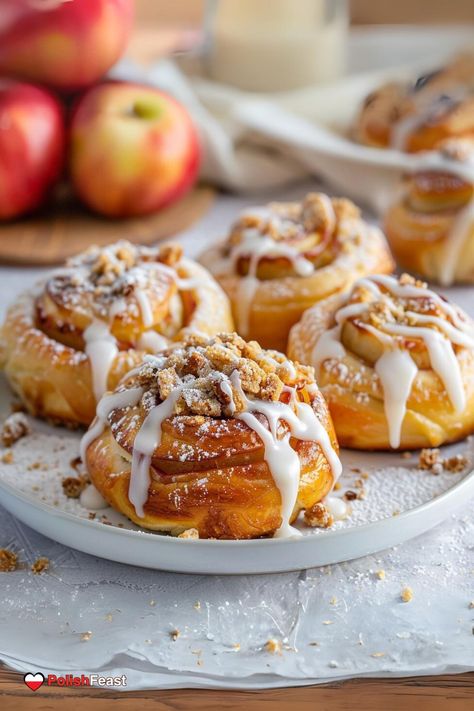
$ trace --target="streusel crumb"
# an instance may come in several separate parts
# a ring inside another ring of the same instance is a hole
[[[31,569],[34,574],[41,574],[49,569],[50,562],[47,557],[40,557],[32,564]]]
[[[179,533],[178,538],[189,539],[199,539],[199,531],[195,528],[189,528],[191,529],[187,529],[180,534]]]
[[[81,476],[79,477],[67,477],[62,480],[62,485],[64,493],[67,497],[75,499],[79,498],[80,494],[84,489],[87,483],[87,479]]]
[[[266,643],[265,646],[265,650],[270,653],[275,654],[280,654],[281,656],[282,650],[282,643],[281,641],[274,638],[270,638]]]
[[[26,416],[20,411],[9,416],[4,422],[0,436],[2,444],[6,447],[10,447],[21,438],[31,433],[31,429]]]
[[[401,592],[400,596],[402,601],[406,603],[410,602],[413,598],[413,592],[411,588],[409,587],[405,587]]]
[[[5,548],[0,548],[0,572],[12,572],[17,569],[18,561],[18,557],[16,553]]]
[[[419,456],[419,468],[423,470],[431,470],[441,468],[442,470],[442,461],[439,449],[422,449]]]
[[[324,504],[320,503],[316,503],[310,508],[305,510],[304,519],[305,524],[312,527],[327,528],[334,524],[334,520],[333,516]]]

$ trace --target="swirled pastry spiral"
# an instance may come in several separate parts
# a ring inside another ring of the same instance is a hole
[[[233,226],[227,241],[203,253],[201,261],[215,276],[230,298],[237,330],[243,337],[257,340],[264,347],[285,351],[289,329],[297,322],[304,310],[319,300],[348,289],[360,276],[377,272],[383,273],[392,271],[393,262],[382,233],[362,220],[358,208],[347,199],[331,198],[323,194],[308,194],[302,203],[276,203],[246,211]]]
[[[366,99],[359,113],[354,128],[354,138],[365,145],[383,148],[394,148],[409,152],[416,152],[437,149],[444,140],[455,137],[474,137],[474,53],[466,53],[457,57],[444,67],[409,83],[391,82],[384,85],[370,94]]]
[[[82,455],[93,483],[109,504],[145,528],[177,534],[192,528],[197,529],[201,538],[245,539],[274,534],[278,536],[298,535],[291,525],[301,509],[310,509],[330,491],[340,472],[337,443],[327,407],[315,383],[312,369],[294,364],[275,351],[264,351],[254,342],[246,342],[235,334],[221,334],[211,339],[190,336],[181,347],[155,356],[146,356],[140,366],[126,376],[115,392],[105,395],[98,405],[96,420],[82,440]]]
[[[227,297],[209,274],[199,265],[182,257],[179,245],[164,245],[160,248],[148,248],[120,242],[104,248],[94,247],[68,262],[67,266],[56,271],[34,291],[24,294],[9,310],[0,335],[0,359],[9,382],[32,414],[71,426],[89,425],[94,417],[96,402],[107,389],[113,389],[123,375],[148,352],[155,352],[178,340],[190,330],[210,334],[233,326]]]
[[[408,275],[397,278],[382,275],[360,279],[347,297],[333,297],[308,310],[292,330],[289,341],[290,356],[316,367],[320,386],[329,406],[341,445],[359,449],[407,449],[436,446],[461,439],[474,432],[474,324],[461,310]]]
[[[445,285],[456,283],[474,283],[474,141],[452,141],[450,150],[458,150],[458,161],[440,162],[436,169],[422,169],[405,178],[400,197],[388,210],[384,219],[384,229],[397,262],[403,267],[429,280]]]

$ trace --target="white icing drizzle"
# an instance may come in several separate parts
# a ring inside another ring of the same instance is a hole
[[[464,322],[455,308],[429,289],[407,284],[400,284],[394,277],[378,275],[359,280],[354,287],[366,286],[377,298],[382,295],[379,284],[388,289],[389,295],[385,295],[389,304],[390,294],[404,298],[428,297],[453,320],[454,325],[437,316],[409,311],[405,313],[418,325],[409,325],[387,322],[383,332],[370,324],[363,324],[364,329],[372,333],[384,347],[384,352],[375,364],[375,370],[380,380],[384,395],[384,406],[391,448],[400,447],[402,425],[406,412],[407,403],[418,368],[408,352],[400,347],[399,337],[422,339],[429,354],[431,366],[441,380],[453,408],[461,413],[467,402],[459,363],[453,348],[453,343],[474,350],[474,334],[470,324]],[[346,319],[364,314],[371,305],[367,302],[348,304],[337,312],[335,318],[337,325],[322,335],[315,344],[312,355],[313,364],[317,370],[326,359],[343,359],[347,351],[341,341],[342,325]],[[438,330],[417,324],[433,324]]]
[[[150,482],[150,472],[151,460],[154,450],[160,445],[162,433],[162,422],[172,415],[176,403],[180,396],[182,387],[178,387],[162,402],[150,410],[135,438],[133,448],[132,463],[129,490],[129,498],[139,517],[144,517],[144,505],[147,501]]]
[[[85,508],[91,510],[99,510],[108,507],[108,504],[97,489],[93,484],[89,484],[81,493],[79,499],[80,504]]]
[[[335,520],[341,520],[345,519],[348,515],[348,507],[346,503],[342,498],[335,496],[326,496],[323,501],[324,504]]]
[[[137,347],[142,350],[153,352],[157,352],[166,348],[169,346],[169,340],[165,337],[152,329],[141,334],[137,342]]]
[[[142,387],[136,387],[109,394],[104,395],[97,405],[96,413],[96,417],[89,429],[84,435],[81,440],[80,449],[80,455],[84,464],[86,461],[86,453],[90,444],[102,434],[106,425],[110,413],[115,409],[125,408],[136,405],[142,396],[144,391]]]
[[[474,228],[474,196],[468,204],[460,213],[456,219],[445,242],[441,263],[441,268],[439,276],[440,283],[444,286],[449,286],[454,282],[459,261],[464,246],[468,237]]]
[[[139,288],[135,288],[134,292],[137,302],[139,306],[141,317],[145,328],[150,328],[153,324],[154,319],[153,316],[153,311],[148,296],[144,290]]]
[[[343,467],[331,444],[328,433],[320,422],[311,406],[293,399],[296,412],[287,404],[247,398],[241,387],[238,372],[234,371],[231,376],[232,384],[239,393],[245,404],[246,410],[235,417],[242,420],[258,434],[264,444],[266,461],[281,496],[281,507],[282,523],[275,533],[275,537],[287,537],[301,535],[299,531],[289,524],[297,498],[300,478],[300,461],[298,455],[291,446],[290,441],[291,436],[297,439],[318,442],[331,468],[334,482],[339,478]],[[288,425],[289,431],[282,438],[278,437],[279,424],[283,421]],[[268,430],[255,415],[255,413],[264,415],[268,422]]]
[[[110,332],[108,324],[98,319],[94,319],[84,332],[83,336],[85,343],[85,352],[89,360],[91,369],[93,391],[97,402],[107,390],[107,382],[110,369],[119,351],[117,345],[116,340]]]

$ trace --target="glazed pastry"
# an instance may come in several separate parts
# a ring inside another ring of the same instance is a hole
[[[457,141],[450,147],[459,149],[458,161],[446,162],[446,168],[441,160],[437,169],[423,169],[405,178],[400,196],[384,217],[384,229],[397,262],[403,267],[429,280],[445,285],[456,283],[474,283],[474,142]]]
[[[126,376],[114,393],[105,395],[97,407],[97,418],[82,440],[82,455],[93,483],[110,505],[144,528],[178,534],[195,528],[201,538],[245,539],[273,534],[284,537],[299,534],[291,525],[301,509],[311,509],[329,493],[341,470],[337,444],[327,407],[316,385],[312,369],[288,362],[282,354],[263,350],[254,342],[247,343],[235,334],[221,334],[211,339],[190,336],[182,347],[156,356],[146,356],[141,366]]]
[[[95,414],[96,403],[107,389],[113,389],[124,374],[148,352],[155,352],[178,340],[190,330],[211,334],[233,326],[227,298],[211,276],[199,265],[182,257],[179,245],[164,245],[160,248],[139,247],[123,241],[104,248],[94,247],[68,262],[67,266],[56,271],[33,291],[25,294],[10,308],[1,332],[0,359],[10,384],[32,414],[69,426],[89,425]]]
[[[205,252],[200,260],[215,276],[230,298],[238,332],[244,337],[257,340],[265,347],[286,351],[289,330],[309,306],[329,295],[347,290],[359,277],[372,273],[392,271],[393,262],[381,231],[363,221],[357,207],[348,200],[329,197],[323,194],[308,194],[302,203],[276,203],[246,211],[234,225],[226,242]]]
[[[382,148],[392,148],[409,152],[416,152],[437,149],[443,140],[454,137],[474,137],[474,53],[467,53],[457,57],[445,67],[426,75],[419,77],[415,82],[407,83],[390,82],[371,93],[366,99],[357,118],[354,128],[354,139],[366,145]]]
[[[307,311],[289,335],[289,356],[316,367],[318,382],[330,408],[339,441],[342,446],[360,449],[407,449],[436,446],[461,439],[474,432],[474,324],[462,310],[427,288],[425,284],[405,274],[399,280],[389,276],[382,275],[360,279],[347,297],[332,297]]]

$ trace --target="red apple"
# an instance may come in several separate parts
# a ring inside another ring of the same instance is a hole
[[[116,217],[140,215],[154,212],[182,195],[195,181],[199,164],[199,149],[195,128],[186,110],[173,98],[152,87],[131,83],[108,81],[89,90],[79,102],[73,115],[71,129],[70,172],[77,193],[90,208],[104,215]]]
[[[0,219],[7,219],[18,216],[39,206],[60,174],[63,166],[65,143],[65,134],[62,107],[56,98],[48,91],[30,84],[0,78]]]
[[[84,87],[96,81],[113,65],[123,52],[131,28],[133,12],[133,0],[0,0],[0,72],[50,85],[54,87],[69,90]]]

